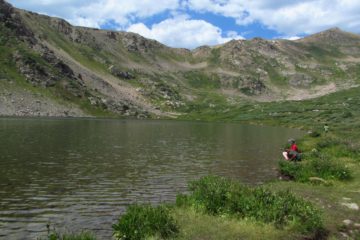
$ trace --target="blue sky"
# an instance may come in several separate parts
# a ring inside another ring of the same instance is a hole
[[[281,38],[294,39],[334,27],[339,27],[344,30],[360,34],[360,0],[229,0],[7,0],[16,7],[48,15],[62,18],[74,25],[124,31],[136,32],[148,38],[154,39],[172,47],[180,47],[192,49],[202,45],[215,45],[224,43],[232,39],[249,39],[255,37],[261,37],[267,39]]]

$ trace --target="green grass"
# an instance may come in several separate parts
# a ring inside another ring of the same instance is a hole
[[[221,48],[214,48],[212,49],[211,50],[211,57],[210,55],[208,62],[209,60],[210,65],[216,65],[220,64],[221,60],[220,62],[221,52]]]
[[[62,234],[54,230],[49,231],[48,235],[46,239],[45,239],[42,238],[38,240],[96,240],[96,239],[95,235],[89,232],[73,233],[68,233]]]
[[[262,103],[257,103],[242,102],[235,106],[223,106],[229,110],[224,112],[217,108],[212,109],[206,108],[200,102],[195,104],[185,112],[189,113],[182,118],[189,119],[194,119],[253,123],[273,125],[280,125],[292,127],[312,129],[321,129],[324,123],[330,124],[330,128],[340,128],[350,126],[359,126],[360,120],[360,110],[357,103],[360,102],[360,88],[356,88],[346,90],[315,99],[300,101],[289,101]]]
[[[289,190],[283,191],[276,191],[261,187],[249,187],[225,178],[212,176],[206,176],[189,184],[189,195],[179,194],[176,200],[176,205],[162,205],[155,207],[147,205],[131,205],[113,226],[115,239],[236,239],[290,239],[300,239],[304,238],[315,239],[323,239],[327,234],[322,222],[321,213],[313,204],[294,195]]]
[[[177,110],[181,112],[186,113],[180,117],[180,119],[189,120],[199,120],[214,121],[218,120],[219,116],[221,116],[231,109],[225,97],[221,94],[209,91],[197,91],[196,93],[198,97],[193,101],[188,103],[183,107]]]
[[[176,239],[183,240],[196,239],[219,240],[239,239],[280,240],[299,238],[299,235],[285,229],[281,230],[270,224],[266,224],[248,219],[249,220],[238,220],[238,219],[221,216],[213,216],[201,213],[192,208],[176,208],[172,213],[181,229]]]
[[[206,74],[202,72],[194,71],[191,71],[184,73],[184,77],[187,81],[188,84],[192,87],[198,89],[206,89],[210,90],[213,89],[217,89],[221,87],[221,83],[219,77],[215,74]]]
[[[114,233],[115,238],[121,240],[139,240],[152,237],[158,237],[162,239],[166,239],[174,236],[179,232],[178,227],[170,213],[169,209],[164,206],[153,207],[148,205],[131,205],[127,210],[125,214],[121,216],[117,223],[113,225]]]
[[[310,56],[315,58],[316,59],[321,62],[330,63],[328,62],[333,62],[333,59],[336,58],[342,57],[344,56],[336,47],[329,45],[325,47],[324,46],[320,46],[316,44],[311,44],[306,46],[305,47],[305,48],[309,53]]]
[[[108,66],[94,59],[98,57],[108,62],[109,55],[108,57],[103,51],[102,53],[101,49],[91,48],[90,46],[73,42],[66,38],[61,34],[48,25],[48,22],[38,21],[40,22],[36,23],[41,25],[43,33],[46,37],[47,41],[54,43],[58,47],[63,50],[77,61],[83,65],[94,71],[97,71],[103,73],[108,73]]]
[[[287,81],[288,79],[284,76],[283,76],[277,71],[275,67],[271,66],[270,63],[267,62],[267,63],[263,65],[268,74],[271,81],[271,82],[277,86],[286,86],[288,85]]]
[[[201,212],[211,215],[218,216],[224,215],[234,217],[240,219],[250,219],[267,224],[271,223],[276,227],[281,229],[287,227],[291,228],[295,231],[302,233],[307,233],[316,234],[323,231],[322,220],[321,222],[320,212],[309,203],[292,195],[289,191],[274,192],[269,189],[261,187],[248,187],[233,181],[221,177],[207,176],[189,184],[190,195],[179,195],[176,202],[178,206],[183,207],[184,206],[193,207]]]

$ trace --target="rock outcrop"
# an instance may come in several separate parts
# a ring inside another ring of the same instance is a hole
[[[203,46],[193,50],[170,48],[156,41],[148,39],[134,33],[109,31],[73,26],[66,21],[14,8],[4,0],[0,0],[0,43],[3,48],[12,50],[0,54],[0,79],[7,79],[4,86],[10,88],[10,82],[16,84],[20,81],[27,82],[21,86],[35,87],[62,102],[81,108],[87,107],[92,112],[110,112],[117,115],[140,117],[159,116],[171,116],[171,112],[191,106],[205,95],[221,97],[225,100],[231,98],[233,105],[245,99],[266,101],[294,99],[290,96],[300,96],[304,99],[327,94],[326,90],[323,86],[335,86],[331,89],[339,90],[354,86],[359,80],[358,70],[360,66],[360,35],[344,32],[339,29],[331,29],[296,41],[278,40],[267,40],[259,38],[248,40],[233,40],[219,46]]]

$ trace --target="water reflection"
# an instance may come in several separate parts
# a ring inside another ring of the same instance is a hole
[[[300,136],[300,131],[282,128],[247,126],[231,124],[160,121],[142,121],[58,119],[0,119],[0,239],[34,239],[46,233],[46,223],[50,222],[59,229],[65,228],[87,230],[95,230],[98,236],[105,239],[111,237],[111,226],[128,205],[135,202],[145,202],[156,203],[174,200],[176,193],[186,191],[186,183],[190,180],[211,173],[235,178],[247,183],[259,183],[273,178],[280,147],[290,137]]]

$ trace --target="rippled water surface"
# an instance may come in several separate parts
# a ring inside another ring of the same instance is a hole
[[[72,119],[0,119],[0,239],[35,239],[46,235],[47,222],[61,231],[88,230],[95,232],[99,239],[111,239],[111,226],[124,211],[127,205],[137,202],[156,203],[174,201],[176,193],[186,192],[186,182],[208,174],[215,174],[238,179],[249,184],[255,184],[275,178],[277,161],[281,156],[280,149],[289,137],[296,137],[303,134],[297,130],[271,127],[250,126],[233,124],[164,121],[106,120]]]

